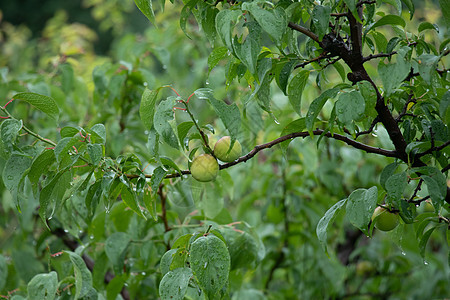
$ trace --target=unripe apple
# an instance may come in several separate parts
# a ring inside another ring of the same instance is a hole
[[[208,154],[203,154],[194,158],[191,164],[190,169],[192,176],[197,180],[201,182],[206,182],[214,180],[217,176],[219,171],[219,166],[217,161],[212,155]]]
[[[230,151],[231,138],[230,136],[227,136],[223,137],[217,141],[214,147],[214,155],[219,159],[224,162],[231,162],[235,160],[240,157],[242,152],[242,148],[239,142],[236,140],[231,150]]]
[[[390,212],[386,209],[382,207],[377,207],[374,212],[372,217],[372,221],[375,222],[374,226],[378,229],[382,231],[390,231],[394,229],[399,223],[399,217],[397,213],[392,213]]]

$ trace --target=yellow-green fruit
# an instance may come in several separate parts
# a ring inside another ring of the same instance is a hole
[[[230,149],[231,140],[230,136],[227,136],[223,137],[217,141],[214,147],[214,155],[219,159],[224,162],[231,162],[235,160],[240,157],[242,152],[242,148],[239,142],[236,140],[231,150]]]
[[[211,155],[207,154],[203,154],[194,158],[191,164],[190,169],[192,176],[197,180],[202,182],[206,182],[214,180],[217,176],[219,171],[219,166],[217,160]]]
[[[369,261],[364,260],[357,263],[356,268],[356,274],[359,276],[364,276],[374,272],[375,268],[373,264]]]
[[[432,203],[428,201],[424,201],[426,202],[421,204],[421,206],[423,206],[424,213],[425,212],[435,212],[435,209]]]
[[[372,217],[372,221],[375,222],[374,226],[378,229],[382,231],[390,231],[394,229],[399,223],[399,218],[398,214],[389,212],[389,211],[382,207],[377,207],[374,212]]]

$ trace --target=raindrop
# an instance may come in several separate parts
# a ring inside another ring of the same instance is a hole
[[[404,256],[406,256],[406,254],[402,249],[401,254]]]
[[[70,232],[66,229],[63,231],[66,233]]]
[[[149,85],[148,84],[147,82],[143,82],[145,83],[143,84],[145,87]]]
[[[424,262],[424,265],[429,265],[429,264],[426,260],[422,261]]]
[[[52,219],[52,216],[51,216],[47,219],[50,220]]]
[[[208,85],[209,85],[209,81],[206,81],[205,84]]]
[[[205,262],[204,267],[206,269],[208,262]]]
[[[146,274],[146,272],[142,272],[141,275],[145,276]]]
[[[94,239],[94,235],[90,235],[90,239]]]

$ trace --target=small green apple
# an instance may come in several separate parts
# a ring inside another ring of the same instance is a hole
[[[217,141],[214,147],[214,155],[219,159],[224,162],[231,162],[235,160],[241,156],[242,150],[241,144],[236,140],[233,146],[230,151],[231,138],[230,136],[226,136],[224,137],[223,137]]]
[[[374,212],[372,217],[372,221],[376,223],[374,224],[376,228],[382,231],[390,231],[394,229],[399,223],[399,215],[396,213],[389,212],[388,210],[382,207],[377,207]]]
[[[219,166],[217,161],[212,155],[208,154],[203,154],[194,158],[191,164],[190,169],[192,176],[197,180],[201,182],[206,182],[214,180],[217,176],[219,171]]]

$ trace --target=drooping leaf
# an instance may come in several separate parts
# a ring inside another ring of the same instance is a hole
[[[322,246],[324,251],[328,254],[327,247],[327,231],[329,227],[347,201],[347,199],[342,199],[331,207],[319,221],[316,228],[316,233],[319,240]]]
[[[75,300],[86,296],[91,291],[92,287],[92,275],[82,258],[76,253],[69,251],[64,251],[65,253],[69,254],[69,258],[73,265],[75,274],[75,287],[76,291],[75,296]]]
[[[155,16],[152,5],[152,0],[136,0],[134,1],[139,10],[146,16],[149,21],[155,25],[156,25],[155,18]]]
[[[1,135],[1,139],[6,149],[10,152],[13,150],[13,144],[15,144],[17,138],[23,125],[22,123],[23,122],[16,119],[7,119],[2,122],[0,130]]]
[[[226,9],[219,12],[216,17],[216,29],[218,34],[224,43],[230,51],[233,51],[233,40],[232,36],[233,28],[233,23],[237,21],[238,17],[243,13],[239,10],[230,10]]]
[[[34,299],[51,300],[55,299],[56,294],[58,286],[58,280],[56,272],[53,271],[47,274],[39,274],[33,277],[29,283],[28,282],[27,289],[28,299]]]
[[[230,268],[230,256],[227,247],[223,241],[217,237],[211,234],[200,237],[191,244],[190,253],[190,263],[192,270],[198,281],[200,286],[205,292],[210,299],[214,299],[214,297],[222,288],[228,280]]]
[[[287,91],[288,91],[288,98],[291,105],[296,113],[301,116],[301,102],[303,91],[305,87],[309,77],[309,71],[305,70],[302,70],[297,74],[293,77],[289,83]]]
[[[349,126],[352,122],[361,120],[364,116],[365,108],[365,101],[360,92],[358,91],[350,91],[352,92],[344,93],[340,94],[339,98],[335,105],[336,109],[337,116],[340,122]]]
[[[312,20],[314,25],[316,29],[316,32],[320,39],[324,38],[323,37],[327,32],[329,28],[329,22],[331,9],[329,6],[315,5],[313,11]]]
[[[222,46],[223,47],[218,47],[214,48],[214,49],[208,57],[208,73],[210,73],[213,68],[223,59],[228,56],[228,50],[226,47]]]
[[[59,115],[59,109],[54,99],[50,97],[43,95],[32,93],[25,92],[23,93],[19,93],[13,96],[13,99],[20,100],[27,102],[36,108],[47,114],[50,117],[55,120],[57,120]]]
[[[185,294],[186,294],[189,282],[192,275],[192,269],[184,267],[182,268],[178,268],[173,270],[166,273],[162,279],[159,286],[159,292],[162,300],[180,300],[184,299]]]
[[[259,24],[264,31],[266,31],[278,44],[281,40],[283,35],[287,28],[287,19],[286,14],[283,8],[279,7],[272,9],[268,10],[259,6],[257,2],[244,2],[241,9],[249,11]]]
[[[127,234],[123,232],[115,232],[108,237],[105,243],[105,252],[108,258],[111,262],[113,264],[114,270],[116,274],[122,274],[123,270],[124,261],[126,253],[126,251],[131,240],[131,237]]]
[[[146,88],[143,93],[141,99],[139,110],[141,120],[146,128],[149,130],[153,127],[154,113],[155,115],[157,97],[160,89],[152,90]]]
[[[339,90],[340,89],[334,88],[325,91],[311,103],[306,116],[305,121],[306,128],[310,131],[314,130],[313,129],[314,123],[318,115],[328,99],[333,98],[337,95],[337,94]]]
[[[377,198],[378,194],[377,187],[375,186],[369,189],[358,189],[352,192],[348,198],[346,209],[346,213],[349,220],[351,224],[358,228],[362,231],[367,235],[369,235],[369,229],[368,225],[371,220],[374,211],[377,205]]]
[[[154,117],[154,128],[167,144],[176,149],[180,148],[179,147],[178,140],[174,131],[173,130],[171,123],[174,119],[174,114],[173,109],[175,102],[175,97],[169,97],[168,99],[161,101],[156,109]]]

